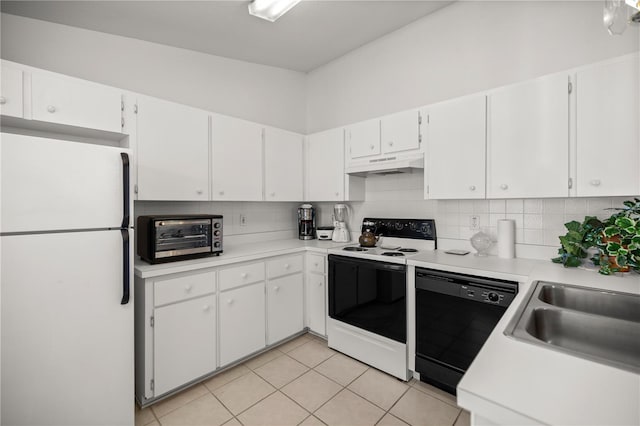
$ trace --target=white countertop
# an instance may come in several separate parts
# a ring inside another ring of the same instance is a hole
[[[266,257],[275,256],[299,252],[302,250],[326,253],[329,248],[344,246],[347,243],[336,243],[332,241],[285,239],[265,242],[234,244],[225,243],[224,251],[221,255],[191,260],[152,265],[139,259],[135,260],[135,275],[142,278],[147,278],[169,274],[183,272],[212,267],[216,267],[233,263],[256,260]]]
[[[541,280],[640,294],[640,275],[602,276],[595,271],[567,268],[548,262],[538,263],[531,271],[529,281],[521,287],[517,296],[487,341],[458,386],[458,404],[470,411],[501,424],[608,425],[640,425],[640,375],[507,337],[503,333],[520,304],[524,302],[532,282]]]
[[[527,294],[533,281],[542,280],[640,294],[640,274],[627,274],[623,276],[603,276],[594,271],[563,267],[548,261],[525,259],[501,259],[495,256],[479,257],[470,254],[463,256],[452,255],[439,251],[423,252],[406,260],[409,265],[501,279],[520,281],[519,293],[487,341],[458,386],[458,404],[468,410],[500,424],[611,425],[615,424],[640,425],[640,375],[513,339],[502,334]],[[135,276],[145,278],[260,259],[267,257],[306,251],[315,251],[326,254],[329,250],[346,244],[329,241],[287,239],[249,244],[226,245],[221,256],[172,263],[151,265],[138,259],[135,264]]]

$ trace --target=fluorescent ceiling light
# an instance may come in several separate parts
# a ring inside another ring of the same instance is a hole
[[[248,8],[250,14],[257,17],[273,22],[274,22],[297,4],[301,0],[254,0],[249,3]]]

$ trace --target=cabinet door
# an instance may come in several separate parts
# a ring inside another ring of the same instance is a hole
[[[380,119],[376,119],[350,125],[346,129],[346,135],[350,156],[353,159],[381,154],[380,143]]]
[[[9,116],[23,118],[23,74],[21,70],[3,62],[1,67],[0,78],[1,83],[0,90],[0,114],[4,116]]]
[[[308,273],[306,276],[305,309],[306,307],[306,326],[312,331],[320,335],[326,335],[326,315],[325,292],[326,285],[325,282],[325,276],[322,274]]]
[[[383,153],[390,153],[402,151],[418,149],[420,146],[420,130],[419,113],[416,109],[411,111],[406,111],[387,116],[381,119],[381,144]]]
[[[638,57],[634,55],[620,60],[583,69],[577,73],[577,159],[576,190],[577,196],[615,196],[640,194],[640,146],[639,121],[640,113],[638,95],[640,93]]]
[[[220,365],[224,366],[261,349],[265,347],[265,301],[264,282],[251,285],[220,293]]]
[[[272,280],[267,282],[267,311],[268,315],[267,334],[267,343],[272,344],[288,337],[303,330],[303,277],[302,273],[296,274]]]
[[[314,134],[308,136],[306,143],[306,200],[311,201],[344,201],[344,131],[342,127]]]
[[[121,97],[122,93],[117,89],[82,80],[64,76],[34,71],[31,76],[32,106],[32,118],[35,120],[120,133],[122,129]]]
[[[568,130],[569,126],[568,107],[568,74],[558,74],[501,89],[490,94],[488,98],[488,107],[487,198],[568,197]]]
[[[303,197],[303,149],[304,137],[298,134],[274,128],[265,128],[265,183],[265,201],[301,201]]]
[[[155,396],[161,395],[175,388],[210,372],[216,370],[216,354],[215,341],[216,319],[215,296],[211,295],[154,309],[154,390]]]
[[[166,101],[142,96],[138,101],[138,200],[196,201],[208,200],[209,164],[208,160],[209,150],[209,125],[208,112]]]
[[[263,182],[262,161],[262,125],[230,117],[214,114],[212,118],[212,200],[244,201],[262,201]]]
[[[464,98],[439,104],[429,108],[428,115],[427,165],[425,173],[425,188],[428,188],[428,199],[481,199],[485,197],[485,149],[486,97],[483,95]]]

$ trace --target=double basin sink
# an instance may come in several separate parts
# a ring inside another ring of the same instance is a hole
[[[640,374],[640,295],[591,289],[575,286],[540,281],[534,284],[527,302],[516,314],[505,330],[505,335],[524,341],[561,351],[566,353]]]

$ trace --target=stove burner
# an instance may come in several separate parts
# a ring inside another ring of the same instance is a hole
[[[404,254],[400,252],[384,252],[380,254],[384,256],[388,256],[395,257],[404,256]]]
[[[399,252],[408,253],[415,253],[419,251],[417,249],[409,248],[402,248],[398,249]]]
[[[347,247],[345,247],[342,249],[346,251],[363,252],[368,250],[368,249],[356,246],[351,246]]]

